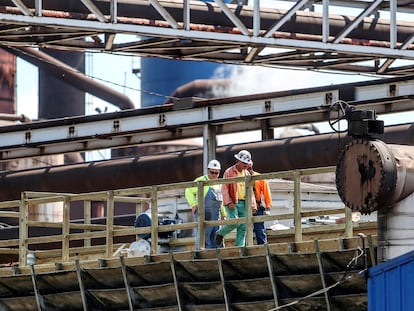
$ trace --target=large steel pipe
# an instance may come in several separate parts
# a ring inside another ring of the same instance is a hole
[[[213,2],[191,1],[190,6],[192,23],[225,27],[235,27],[222,11],[218,5]],[[322,28],[323,18],[321,14],[312,12],[298,11],[295,16],[287,21],[278,31],[289,33],[297,33],[313,35],[322,35]],[[390,33],[390,28],[389,21],[373,18],[364,18],[357,28],[350,33],[347,37],[353,39],[360,39],[384,41],[389,41]],[[118,0],[117,13],[119,17],[141,18],[151,20],[161,20],[160,14],[150,5],[147,0]],[[42,10],[63,11],[74,13],[89,14],[90,12],[81,1],[64,1],[42,0]],[[286,10],[273,9],[269,8],[261,8],[260,14],[261,20],[261,29],[266,30],[270,28],[285,15]],[[330,15],[329,22],[330,35],[335,37],[348,25],[355,19],[355,17],[336,15]],[[183,22],[183,2],[171,0],[159,0],[160,5],[178,22]],[[237,7],[239,6],[228,4],[231,9],[248,28],[253,28],[253,8],[249,6]],[[412,35],[413,23],[403,23],[399,21],[398,25],[397,42],[403,42]],[[93,3],[106,15],[110,15],[110,0],[98,0]],[[35,0],[28,0],[24,3],[31,8],[35,8]],[[5,6],[14,6],[13,1],[3,1]]]
[[[80,90],[87,92],[112,104],[122,109],[134,109],[135,107],[134,103],[127,96],[108,87],[103,84],[97,82],[78,71],[55,58],[45,53],[32,48],[22,47],[6,47],[5,49],[9,52],[42,69],[58,79],[67,83]]]
[[[193,180],[197,176],[202,173],[202,150],[190,150],[165,154],[118,159],[92,163],[85,163],[62,166],[55,166],[39,169],[5,172],[0,175],[0,200],[6,200],[19,199],[22,191],[44,191],[78,193],[116,189]],[[343,135],[331,134],[317,135],[236,145],[229,147],[218,147],[217,156],[225,168],[234,163],[234,154],[243,149],[248,149],[252,154],[256,169],[262,173],[296,169],[336,165],[341,150],[351,139]],[[382,138],[386,143],[414,145],[414,125],[401,125],[387,128],[385,134]]]
[[[353,139],[343,150],[340,155],[336,169],[336,182],[339,196],[346,205],[353,210],[366,214],[382,209],[390,208],[398,202],[404,199],[414,192],[414,147],[401,145],[387,144],[380,140],[362,139]]]

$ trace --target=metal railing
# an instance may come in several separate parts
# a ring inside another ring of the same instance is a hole
[[[301,177],[307,175],[329,173],[334,172],[334,167],[297,170],[226,179],[179,183],[79,194],[61,193],[27,192],[22,193],[21,200],[0,202],[0,218],[19,218],[19,233],[18,239],[4,240],[0,241],[0,254],[18,254],[19,265],[27,265],[27,255],[35,249],[37,257],[45,262],[50,258],[56,261],[56,257],[60,257],[61,262],[66,262],[77,256],[103,256],[110,259],[119,246],[114,243],[114,239],[122,237],[129,237],[135,239],[137,235],[146,233],[151,235],[151,254],[158,254],[158,233],[179,230],[190,230],[199,227],[198,245],[205,245],[204,233],[205,227],[229,224],[238,224],[245,223],[248,228],[252,228],[254,222],[287,220],[293,218],[295,243],[303,240],[302,218],[322,215],[345,214],[344,237],[351,237],[353,233],[352,213],[347,207],[303,212],[301,208]],[[251,194],[252,182],[262,179],[270,180],[287,178],[293,180],[294,209],[292,213],[274,215],[252,216],[252,208],[250,204],[246,204],[246,218],[241,218],[209,221],[205,221],[203,186],[236,182],[245,182],[247,196],[245,201],[249,202]],[[136,214],[143,212],[143,204],[150,205],[151,219],[158,219],[158,201],[162,195],[169,191],[182,193],[186,187],[198,187],[199,221],[165,225],[160,226],[157,221],[151,221],[151,226],[136,228],[132,225],[114,225],[114,217],[116,213],[117,203],[121,202],[135,205]],[[62,207],[62,222],[29,220],[29,206],[60,202]],[[106,224],[95,224],[91,222],[91,201],[101,201],[105,203]],[[77,223],[71,222],[70,215],[71,203],[76,201],[82,202],[84,215],[83,223]],[[39,236],[31,236],[28,230],[32,227],[37,227],[58,230],[58,234]],[[253,246],[253,230],[246,230],[246,246]],[[48,249],[42,249],[39,245],[49,245]],[[189,243],[187,239],[183,239],[182,244]],[[100,239],[101,243],[91,243]],[[180,239],[174,242],[178,246]],[[9,211],[15,208],[19,211]]]

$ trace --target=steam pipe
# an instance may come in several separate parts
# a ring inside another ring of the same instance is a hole
[[[197,79],[192,81],[178,87],[172,93],[164,103],[165,104],[174,103],[173,99],[191,97],[199,98],[203,99],[207,98],[211,98],[212,93],[216,90],[223,91],[227,89],[231,86],[231,79]]]
[[[117,189],[186,181],[192,180],[197,176],[202,173],[203,153],[201,149],[171,153],[110,160],[98,162],[76,164],[18,171],[3,172],[0,176],[0,200],[8,200],[19,199],[22,191],[41,191],[79,193]],[[291,138],[228,146],[217,147],[216,158],[221,161],[224,168],[234,164],[234,154],[243,148],[251,151],[256,170],[262,173],[336,165],[340,151],[350,140],[349,136],[334,134],[317,135]],[[387,143],[407,145],[414,145],[414,124],[386,127],[382,140]]]
[[[105,86],[97,82],[64,63],[40,51],[31,48],[21,47],[4,47],[5,50],[43,69],[59,79],[62,80],[79,89],[89,93],[118,107],[121,109],[134,109],[135,107],[133,102],[125,95]]]

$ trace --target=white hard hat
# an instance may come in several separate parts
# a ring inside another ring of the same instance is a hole
[[[217,160],[211,160],[208,164],[207,168],[210,169],[214,169],[221,170],[221,165],[219,161]]]
[[[246,150],[241,150],[236,154],[234,155],[236,159],[246,164],[250,164],[252,162],[251,159],[251,153]]]

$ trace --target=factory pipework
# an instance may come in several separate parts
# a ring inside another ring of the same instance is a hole
[[[209,98],[213,98],[216,90],[222,91],[223,94],[231,85],[231,79],[196,79],[175,89],[164,103],[165,104],[174,103],[174,99],[181,98],[199,98],[204,99]]]
[[[202,25],[219,25],[222,27],[234,27],[234,25],[222,11],[218,5],[213,2],[192,1],[189,3],[191,14],[191,23]],[[306,34],[317,36],[322,36],[322,26],[324,22],[322,15],[314,12],[309,12],[297,11],[295,17],[288,20],[280,27],[279,32],[284,33],[295,33],[299,32]],[[358,27],[351,32],[348,36],[351,40],[356,40],[366,38],[371,38],[369,44],[374,44],[374,40],[380,42],[389,40],[390,32],[390,26],[388,21],[383,20],[376,18],[364,18]],[[160,20],[160,14],[149,4],[147,0],[117,0],[117,16],[122,17],[141,18],[151,20]],[[85,18],[90,12],[81,1],[72,1],[69,6],[66,1],[43,1],[42,6],[42,10],[55,10],[64,12],[70,8],[70,12],[85,14]],[[261,29],[270,29],[276,21],[282,20],[286,13],[286,10],[275,9],[271,8],[261,8],[260,14],[261,22],[260,20]],[[178,22],[182,22],[184,13],[182,1],[166,0],[159,0],[159,5],[161,5],[172,18]],[[253,28],[254,16],[255,13],[252,6],[241,6],[229,4],[228,7],[237,12],[238,19],[248,28]],[[329,19],[329,27],[330,35],[334,37],[338,35],[346,26],[352,23],[353,19],[346,16],[332,14]],[[403,42],[411,37],[412,33],[412,23],[403,24],[399,22],[398,27],[397,42]],[[105,15],[110,15],[111,11],[111,0],[94,1],[94,5]],[[28,8],[35,8],[36,0],[26,0],[25,3]],[[3,5],[10,6],[14,6],[13,1],[5,0]]]
[[[378,234],[378,262],[386,261],[414,249],[414,231],[412,223],[413,216],[414,188],[414,147],[397,144],[387,144],[380,140],[360,137],[351,141],[341,152],[336,169],[336,181],[338,193],[345,205],[355,212],[366,214],[377,212]]]
[[[4,49],[19,57],[44,70],[58,78],[79,89],[89,93],[118,107],[121,109],[133,109],[135,108],[134,104],[127,96],[91,79],[80,72],[62,62],[47,54],[32,48],[20,47],[8,47]]]
[[[202,173],[203,151],[198,149],[171,153],[118,159],[92,163],[82,163],[63,166],[53,166],[45,168],[20,171],[3,172],[0,176],[0,200],[6,200],[19,199],[22,191],[41,191],[79,193],[161,184],[193,180],[197,176]],[[321,134],[323,135],[306,136],[221,147],[217,148],[217,158],[222,162],[223,168],[235,163],[234,154],[243,148],[251,151],[257,170],[264,173],[304,168],[331,166],[336,166],[341,149],[351,140],[348,136],[335,134]],[[388,127],[381,138],[386,142],[396,144],[414,145],[414,126],[410,124]]]

